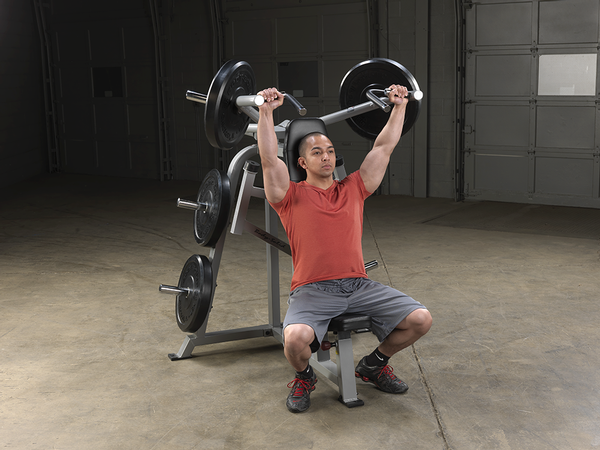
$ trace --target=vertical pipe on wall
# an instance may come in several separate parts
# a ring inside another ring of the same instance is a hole
[[[43,5],[41,0],[33,0],[41,46],[42,71],[45,112],[46,131],[49,163],[49,172],[54,173],[60,171],[60,162],[57,121],[55,105],[54,90],[54,82],[52,70],[53,65],[51,57],[50,42],[47,31],[43,9]]]
[[[157,113],[159,140],[160,176],[162,181],[169,180],[174,177],[168,139],[168,130],[164,83],[167,82],[164,73],[164,61],[162,47],[162,31],[158,9],[157,0],[149,0],[154,36],[155,64],[157,99]]]
[[[429,6],[430,0],[416,0],[416,34],[415,39],[416,53],[415,76],[419,83],[420,88],[425,92],[425,96],[422,101],[419,117],[414,126],[414,136],[413,195],[416,197],[426,198],[428,193],[428,164],[429,160],[428,155],[429,151],[428,144],[428,107],[429,39]]]
[[[366,4],[367,10],[369,47],[368,48],[368,57],[371,58],[380,56],[380,47],[379,40],[380,31],[382,28],[380,20],[379,3],[377,0],[367,0]]]
[[[215,74],[225,61],[223,61],[224,57],[224,43],[222,25],[222,17],[220,5],[220,0],[210,0],[211,21],[213,34],[213,71]]]
[[[367,35],[368,43],[367,41],[368,53],[368,57],[369,59],[373,57],[372,37],[374,26],[372,22],[371,9],[371,0],[366,0],[367,27],[368,31],[367,30]]]
[[[213,48],[213,73],[217,73],[220,68],[224,63],[224,40],[222,22],[222,15],[221,11],[220,0],[212,0],[209,2],[210,6],[213,41],[212,50]],[[229,165],[230,160],[226,160],[225,156],[230,154],[229,152],[225,153],[218,149],[214,149],[214,154],[215,162],[220,163],[221,170],[226,170]]]
[[[455,169],[454,173],[455,189],[455,201],[460,201],[464,200],[464,174],[463,155],[462,150],[464,146],[464,136],[463,132],[464,124],[464,73],[465,69],[463,48],[464,44],[464,18],[462,0],[455,0],[455,32],[456,70],[455,74],[456,78],[455,89],[455,115],[456,119],[455,134]]]
[[[390,28],[389,19],[390,14],[389,9],[389,0],[386,0],[386,11],[385,15],[386,23],[386,58],[390,58],[390,37],[389,33]]]

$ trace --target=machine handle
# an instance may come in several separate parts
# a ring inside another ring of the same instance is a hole
[[[285,99],[295,107],[300,116],[305,116],[307,111],[299,101],[294,97],[290,94],[288,94],[284,92],[281,93],[284,94]]]

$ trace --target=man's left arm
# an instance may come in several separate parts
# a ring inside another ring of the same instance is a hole
[[[375,141],[372,149],[365,158],[360,168],[360,174],[366,189],[372,193],[378,188],[385,174],[392,153],[399,141],[401,136],[405,117],[405,112],[408,99],[404,98],[409,94],[407,88],[403,86],[391,85],[391,90],[388,96],[390,100],[394,105],[387,122]]]

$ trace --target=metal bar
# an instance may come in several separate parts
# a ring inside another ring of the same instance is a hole
[[[205,104],[206,104],[207,99],[207,95],[205,94],[198,93],[187,89],[186,94],[186,99],[189,100],[200,103]]]
[[[259,118],[259,114],[257,110],[250,106],[238,106],[238,109],[250,117],[250,119],[254,121],[254,122],[258,122]]]
[[[159,140],[158,145],[161,165],[160,163],[161,180],[165,181],[173,178],[172,165],[170,150],[170,143],[168,133],[168,115],[166,105],[166,94],[164,84],[165,80],[164,71],[165,66],[162,47],[163,43],[163,31],[161,25],[158,5],[157,0],[150,0],[149,3],[154,36],[155,69],[156,79],[157,103],[157,116]]]
[[[373,94],[372,90],[367,90],[366,93],[367,98],[377,105],[381,110],[387,113],[391,110],[391,106],[390,105],[388,101],[387,103],[380,98],[374,93]]]
[[[274,127],[274,130],[278,139],[283,139],[285,135],[286,128],[290,121],[286,120]],[[257,123],[250,123],[246,130],[245,135],[250,136],[254,136],[257,132],[258,127]]]
[[[316,371],[322,376],[330,380],[337,385],[338,385],[337,365],[329,359],[320,361],[317,358],[317,353],[313,353],[310,359],[310,364],[313,368]]]
[[[365,263],[365,270],[368,271],[371,269],[378,267],[378,261],[376,260],[372,260],[372,261]]]
[[[159,291],[164,293],[173,294],[184,294],[187,296],[189,293],[189,289],[184,288],[180,288],[176,286],[165,285],[161,284],[160,286],[159,284]]]
[[[57,117],[55,105],[54,82],[53,69],[54,65],[52,60],[51,41],[48,35],[43,8],[44,4],[39,0],[34,0],[34,6],[41,44],[41,52],[43,83],[47,141],[49,161],[49,172],[53,173],[60,170],[60,154],[59,133],[57,123]]]
[[[416,90],[412,91],[408,91],[408,93],[406,97],[410,101],[418,101],[422,99],[424,95],[422,91],[420,90]],[[379,91],[383,92],[386,96],[387,95],[391,92],[391,89],[387,88],[383,89],[372,89],[367,92],[375,92]]]
[[[253,161],[248,160],[244,165],[244,173],[241,182],[237,199],[237,202],[230,230],[231,234],[241,235],[244,229],[244,223],[246,219],[248,206],[252,196],[261,196],[264,200],[264,190],[256,188],[253,186],[255,178],[257,172],[253,170],[248,170],[247,165]],[[262,191],[262,195],[258,195],[260,191]]]
[[[232,330],[226,330],[200,334],[187,335],[179,350],[176,354],[172,353],[168,355],[171,360],[177,360],[191,357],[193,349],[197,346],[253,338],[269,336],[274,336],[271,325],[262,325],[260,326],[243,328]]]
[[[271,336],[272,329],[270,325],[260,325],[260,326],[240,328],[238,329],[224,330],[206,333],[200,344],[201,345],[247,339],[261,337]]]
[[[343,157],[339,154],[336,158],[336,166],[334,170],[334,174],[337,180],[343,180],[347,175],[346,171]]]
[[[378,109],[378,106],[371,101],[370,101],[342,110],[320,117],[321,120],[327,125],[343,121],[352,117],[371,111]]]
[[[338,333],[336,349],[337,359],[337,364],[338,386],[342,403],[346,404],[354,402],[358,402],[356,386],[356,379],[354,373],[354,367],[352,346],[351,331],[343,331]]]
[[[205,211],[207,210],[209,205],[207,203],[190,201],[179,198],[177,200],[177,207],[184,209],[192,210],[197,211],[201,211],[199,210]]]
[[[240,95],[235,100],[238,107],[248,106],[252,107],[257,106],[261,106],[264,102],[264,97],[257,95]]]
[[[246,220],[244,223],[244,230],[267,243],[270,246],[287,254],[291,256],[291,249],[289,244],[270,233],[254,225],[250,222]],[[277,266],[277,273],[279,269]]]
[[[278,249],[273,246],[273,244],[268,243],[266,247],[267,257],[267,273],[268,295],[268,301],[269,323],[273,326],[281,326],[280,296],[279,257]],[[278,238],[278,232],[279,218],[265,198],[265,222],[268,235],[272,238],[280,242]],[[285,244],[287,249],[289,249],[289,245]],[[279,249],[285,251],[282,247]],[[289,253],[291,256],[291,248]]]
[[[294,106],[300,116],[305,116],[307,112],[306,108],[293,96],[291,94],[283,93],[286,100]]]

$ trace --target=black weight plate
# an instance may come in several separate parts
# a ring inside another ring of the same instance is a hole
[[[243,138],[250,119],[246,114],[239,112],[235,100],[239,95],[256,95],[256,84],[253,70],[249,64],[244,61],[230,60],[222,66],[213,79],[207,95],[204,118],[206,135],[211,145],[224,150],[228,150],[232,148]]]
[[[382,58],[375,58],[358,64],[351,69],[345,76],[340,87],[339,100],[342,110],[370,101],[366,96],[367,89],[384,89],[393,84],[406,86],[409,91],[420,90],[415,78],[405,67],[393,60]],[[347,119],[347,123],[358,135],[374,141],[388,121],[389,114],[378,109]],[[421,100],[417,101],[409,101],[406,110],[402,135],[406,134],[417,120],[420,110]]]
[[[214,246],[227,226],[229,217],[231,197],[230,196],[230,181],[226,173],[213,168],[206,176],[203,181],[198,192],[197,202],[207,204],[207,208],[198,210],[194,212],[194,232],[195,238],[198,244],[208,247]]]
[[[208,315],[212,298],[213,280],[211,261],[205,255],[192,255],[186,262],[182,270],[179,280],[178,287],[190,289],[188,294],[177,294],[176,301],[176,316],[178,325],[181,330],[185,332],[195,332],[202,326]]]

